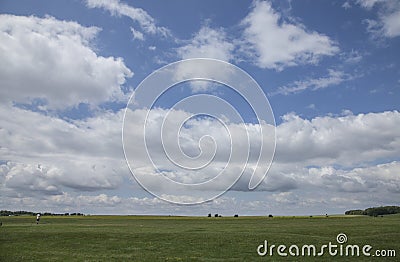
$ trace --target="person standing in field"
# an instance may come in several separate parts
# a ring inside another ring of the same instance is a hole
[[[36,217],[36,223],[38,224],[39,223],[41,214],[39,212]]]

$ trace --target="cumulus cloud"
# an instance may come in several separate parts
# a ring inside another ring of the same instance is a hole
[[[186,45],[179,47],[177,51],[179,56],[183,59],[194,58],[212,58],[221,60],[229,62],[233,57],[234,44],[227,40],[227,36],[222,28],[218,29],[213,29],[207,26],[203,26],[193,37]]]
[[[330,204],[340,209],[355,207],[360,208],[360,205],[367,207],[377,205],[395,199],[399,192],[399,184],[400,180],[399,171],[400,165],[398,161],[391,162],[363,167],[347,168],[343,168],[327,165],[316,167],[311,166],[274,164],[271,170],[272,174],[277,171],[281,172],[280,176],[274,177],[268,176],[266,180],[266,184],[275,180],[279,181],[289,177],[296,182],[296,187],[284,190],[276,190],[268,197],[272,205],[276,204],[285,203],[285,205],[294,205],[301,211],[302,207],[308,209],[312,206],[319,207],[319,211],[325,205],[328,209]],[[374,194],[373,200],[368,196]]]
[[[31,191],[41,191],[53,193],[59,193],[60,187],[65,187],[86,191],[117,188],[125,177],[129,176],[122,153],[120,140],[121,130],[122,112],[116,114],[112,113],[105,113],[93,118],[68,122],[58,118],[10,106],[0,106],[1,119],[0,124],[0,138],[2,142],[0,149],[0,159],[5,161],[3,175],[7,177],[5,186],[22,189],[28,183],[32,184]]]
[[[336,117],[327,116],[323,117],[317,117],[311,120],[304,119],[294,114],[288,114],[283,117],[284,122],[277,127],[277,150],[275,160],[279,162],[287,162],[291,163],[300,162],[305,166],[310,165],[339,164],[337,165],[350,166],[370,162],[379,159],[392,158],[399,155],[400,136],[395,127],[400,124],[400,113],[396,111],[388,111],[388,112],[351,115]]]
[[[271,2],[266,1],[255,1],[250,12],[240,23],[242,29],[240,39],[230,39],[224,28],[212,28],[207,25],[203,26],[189,41],[183,41],[185,44],[177,49],[177,55],[184,59],[198,57],[213,58],[225,61],[239,61],[249,59],[256,65],[261,68],[266,68],[280,70],[286,67],[304,64],[315,64],[324,56],[331,56],[337,53],[339,50],[336,43],[327,36],[307,29],[303,24],[285,21],[280,13],[272,8]],[[202,90],[201,85],[198,89]]]
[[[18,191],[31,183],[30,191],[42,191],[48,194],[59,194],[63,187],[86,191],[118,188],[129,175],[121,148],[121,131],[122,111],[115,113],[105,113],[83,120],[67,121],[18,108],[1,106],[0,136],[1,142],[0,157],[4,162],[2,168],[3,185],[11,190]],[[277,145],[275,159],[268,176],[259,187],[259,191],[285,192],[322,179],[320,186],[348,192],[378,186],[394,192],[398,190],[395,186],[398,162],[390,163],[390,159],[396,159],[400,154],[400,137],[396,129],[400,124],[400,113],[396,111],[354,115],[317,117],[311,120],[304,119],[294,114],[285,115],[282,122],[277,128]],[[205,158],[194,158],[200,153],[199,148],[214,148],[214,143],[218,145],[217,150],[211,165],[193,172],[183,171],[167,157],[159,133],[167,110],[156,109],[149,120],[152,127],[146,135],[148,151],[158,169],[149,164],[146,158],[148,152],[141,152],[139,143],[143,140],[143,121],[146,116],[146,110],[136,111],[128,126],[130,141],[126,149],[133,148],[135,153],[133,172],[140,175],[162,191],[162,185],[158,184],[154,176],[163,175],[181,183],[191,184],[206,181],[220,173],[226,167],[225,178],[235,177],[240,174],[245,160],[247,164],[242,177],[232,190],[248,191],[248,183],[256,165],[260,141],[257,124],[229,124],[225,127],[218,122],[207,119],[194,119],[185,124],[179,134],[174,129],[164,130],[164,138],[175,141],[178,134],[182,151],[192,157],[191,163],[200,166]],[[248,160],[233,155],[227,169],[226,164],[231,149],[226,127],[234,138],[236,148],[250,148]],[[190,114],[177,110],[171,119],[180,123],[180,119],[186,119]],[[225,183],[216,183],[205,186],[201,190],[219,190]],[[199,198],[190,192],[182,192],[174,197],[189,195]],[[214,141],[200,141],[207,133]],[[172,157],[183,154],[181,152],[170,151]],[[271,139],[268,133],[262,138],[266,141]],[[246,126],[249,138],[242,132]],[[371,164],[379,160],[382,164]],[[23,126],[30,126],[29,131]],[[386,165],[385,159],[389,159]]]
[[[337,191],[342,192],[377,192],[381,191],[395,193],[400,193],[400,178],[399,174],[400,168],[400,163],[397,161],[381,164],[375,166],[363,167],[359,167],[349,170],[336,169],[332,167],[314,168],[309,168],[309,183],[321,186],[333,188]]]
[[[293,66],[301,64],[313,64],[318,62],[322,56],[331,56],[337,53],[339,49],[334,41],[322,34],[307,30],[303,24],[284,21],[284,19],[278,12],[274,10],[269,2],[263,1],[254,1],[252,11],[240,22],[244,28],[244,37],[243,50],[254,59],[256,65],[262,68],[282,69],[289,66]]]
[[[122,154],[120,147],[121,143],[120,138],[121,130],[122,112],[114,113],[104,113],[94,117],[82,120],[67,121],[54,116],[45,115],[16,107],[6,106],[0,106],[1,125],[0,132],[2,139],[2,146],[0,152],[4,161],[9,159],[6,157],[21,158],[31,158],[52,156],[71,156],[88,155],[95,157],[121,156]]]
[[[65,190],[92,191],[117,188],[129,174],[124,161],[121,146],[121,131],[122,111],[113,113],[97,109],[95,116],[76,120],[66,120],[59,117],[66,110],[85,102],[91,109],[106,102],[119,102],[127,100],[127,94],[123,92],[125,80],[134,74],[125,66],[122,58],[104,57],[97,54],[94,42],[100,29],[96,27],[85,27],[75,22],[61,21],[51,17],[44,18],[7,15],[0,15],[0,57],[4,63],[0,64],[0,99],[1,103],[0,110],[0,165],[1,195],[23,199],[59,195]]]
[[[5,188],[12,189],[16,191],[21,191],[25,194],[29,195],[36,192],[40,194],[47,194],[52,195],[61,193],[59,185],[52,180],[52,177],[56,176],[59,171],[56,167],[46,167],[39,164],[38,165],[34,165],[19,163],[8,162],[8,163],[1,165],[0,173],[0,177],[3,177],[3,185]]]
[[[367,31],[371,34],[373,38],[379,39],[383,37],[386,38],[392,38],[400,36],[400,3],[395,0],[382,1],[384,0],[360,0],[356,2],[362,7],[370,11],[374,6],[378,6],[378,19],[366,19],[365,22],[367,26]]]
[[[164,27],[157,26],[154,18],[148,14],[145,10],[131,6],[122,2],[118,0],[86,0],[87,7],[92,8],[101,8],[110,12],[112,15],[129,17],[133,22],[138,23],[144,32],[154,35],[157,34],[163,36],[168,36],[170,33],[168,29]],[[143,36],[142,32],[135,31],[137,35],[139,34]]]
[[[382,18],[383,27],[382,27],[384,35],[391,38],[395,37],[400,36],[400,9],[398,9],[398,10],[383,17]]]
[[[390,164],[391,159],[396,159],[400,152],[400,137],[396,128],[400,123],[400,113],[396,111],[354,115],[317,117],[310,120],[304,119],[294,114],[285,115],[281,124],[277,126],[277,145],[275,159],[266,179],[257,187],[257,191],[284,192],[308,186],[316,186],[334,191],[347,192],[365,191],[376,184],[373,180],[377,181],[383,179],[380,175],[363,177],[367,182],[361,182],[357,177],[369,172],[374,168],[384,174],[386,167],[385,163]],[[209,168],[190,173],[181,171],[165,157],[165,152],[161,146],[160,137],[155,130],[160,130],[163,117],[167,113],[159,109],[157,116],[150,119],[154,133],[148,133],[149,137],[147,145],[155,163],[161,167],[159,171],[146,164],[146,160],[141,158],[147,152],[138,152],[135,161],[139,168],[132,170],[142,175],[150,184],[158,173],[183,183],[197,183],[211,178],[220,172],[224,165],[224,156],[229,154],[230,144],[219,137],[225,135],[225,130],[216,123],[204,120],[196,120],[195,125],[185,125],[181,134],[181,145],[184,152],[189,153],[193,158],[199,151],[199,138],[206,134],[214,138],[222,155],[217,155],[213,160],[214,165]],[[256,161],[251,153],[242,176],[232,189],[238,191],[248,191],[248,183]],[[133,125],[129,127],[132,136],[141,136],[140,131],[136,135],[133,130],[140,130],[136,125],[141,125],[139,120],[142,116],[137,112],[138,121],[130,121]],[[255,149],[260,142],[255,133],[250,133],[251,148]],[[239,169],[228,170],[225,174],[227,178],[234,175],[240,169],[238,163],[234,161],[230,164]],[[246,148],[247,141],[245,136],[241,139],[234,141],[240,148]],[[180,118],[186,119],[188,115],[184,112],[179,112],[171,118],[179,122]],[[223,185],[216,183],[209,187],[202,188],[206,190],[217,190]],[[388,190],[390,183],[382,182],[379,186]],[[176,133],[172,132],[167,141],[173,140]],[[158,190],[163,191],[162,185],[153,184]],[[380,160],[382,165],[370,164]],[[135,144],[131,144],[132,148],[140,148]],[[230,131],[234,130],[235,126],[229,126]],[[272,139],[265,135],[264,140]],[[132,139],[132,141],[143,141],[140,139]],[[193,161],[202,162],[200,158]],[[360,166],[366,169],[358,169]]]
[[[227,189],[238,179],[243,171],[247,174],[242,184],[235,186],[239,190],[244,191],[248,189],[250,178],[255,172],[262,173],[262,168],[265,172],[269,165],[271,159],[261,158],[260,153],[262,148],[264,154],[272,156],[273,144],[274,146],[272,127],[265,124],[263,134],[260,133],[260,126],[251,124],[222,122],[208,118],[192,118],[192,113],[174,110],[153,109],[147,117],[147,125],[145,124],[146,110],[127,111],[124,129],[124,149],[131,169],[137,179],[149,190],[159,196],[175,192],[175,195],[193,195],[200,199],[208,200],[211,191],[223,191]],[[256,164],[260,157],[262,161],[258,167]],[[174,201],[175,197],[168,200]],[[263,177],[264,173],[257,177]],[[165,176],[168,180],[164,181]]]
[[[39,101],[43,109],[63,109],[85,103],[95,106],[107,101],[118,101],[125,100],[126,96],[120,87],[125,83],[125,79],[134,75],[125,65],[122,58],[104,57],[97,55],[92,46],[92,42],[100,29],[95,27],[84,27],[75,22],[60,21],[51,17],[44,18],[7,15],[0,15],[0,58],[2,62],[0,66],[0,100],[4,103],[13,103],[31,104]]]
[[[331,191],[324,187],[317,190],[311,190],[265,193],[260,194],[256,192],[252,193],[246,192],[245,199],[234,197],[229,192],[223,196],[201,205],[189,206],[171,204],[154,197],[122,197],[112,193],[106,194],[105,193],[84,195],[78,192],[64,192],[59,195],[43,195],[39,198],[16,196],[0,198],[0,203],[3,208],[15,210],[30,210],[38,212],[79,212],[87,214],[127,214],[187,215],[195,215],[204,216],[209,213],[213,214],[217,213],[223,216],[244,215],[258,215],[262,214],[285,215],[305,215],[326,213],[331,214],[341,213],[345,210],[392,204],[397,204],[392,200],[397,198],[395,193],[375,191],[372,199],[370,193],[359,193]],[[249,200],[249,194],[257,194],[257,200]]]
[[[229,62],[234,58],[233,52],[235,48],[234,44],[229,41],[225,32],[222,28],[214,29],[204,25],[193,37],[193,38],[187,41],[187,44],[182,46],[177,49],[177,54],[181,59],[200,58],[210,58],[217,59]],[[212,90],[215,85],[206,81],[191,81],[190,84],[193,92]],[[226,72],[222,70],[216,70],[216,68],[205,66],[201,68],[185,68],[181,70],[182,72],[197,70],[207,71],[211,75],[219,74],[221,79]]]

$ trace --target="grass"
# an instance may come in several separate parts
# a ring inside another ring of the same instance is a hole
[[[180,217],[112,216],[64,217],[42,217],[39,225],[35,225],[35,216],[0,217],[3,224],[0,228],[0,261],[139,261],[263,261],[290,260],[294,261],[303,260],[314,261],[347,260],[354,261],[366,259],[365,257],[329,257],[327,250],[324,257],[280,257],[275,254],[274,256],[258,257],[256,248],[266,240],[271,244],[283,244],[288,247],[294,243],[300,247],[304,244],[314,244],[317,248],[330,242],[336,245],[336,235],[342,232],[348,236],[348,244],[369,245],[373,246],[373,252],[377,249],[395,249],[397,257],[385,259],[389,261],[398,261],[400,254],[400,214],[381,217],[350,216],[318,217],[241,217],[237,218],[229,217],[218,218]],[[380,261],[384,259],[369,256],[368,260]]]

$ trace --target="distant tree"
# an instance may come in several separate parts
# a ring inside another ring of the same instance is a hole
[[[0,212],[0,216],[7,216],[12,215],[12,212],[7,210],[1,210]]]
[[[268,217],[271,218],[274,216],[271,214],[269,214]]]
[[[359,209],[357,210],[350,210],[345,212],[345,215],[364,215],[364,210],[359,210]]]
[[[234,217],[238,217],[238,214],[235,214]]]
[[[376,207],[368,208],[364,210],[350,210],[345,212],[346,215],[367,215],[376,217],[381,215],[394,214],[400,213],[400,207],[398,206],[383,206],[379,207]]]
[[[8,216],[12,215],[16,216],[25,215],[30,215],[35,216],[40,212],[22,211],[16,211],[0,210],[0,216]],[[59,213],[43,212],[45,213],[40,213],[41,215],[46,216],[64,216],[62,215],[68,216],[71,214],[67,213]],[[84,216],[84,214],[82,213],[73,213],[70,215]]]
[[[380,215],[393,214],[400,213],[400,207],[396,206],[380,206],[382,207],[377,207],[369,208],[365,210],[365,214],[371,216],[376,216]]]
[[[17,216],[22,215],[36,215],[35,213],[27,211],[15,211],[1,210],[0,212],[0,216],[8,216],[13,215]]]
[[[218,217],[218,214],[215,214],[215,217]]]
[[[212,216],[210,212],[208,215],[208,217],[211,217]]]

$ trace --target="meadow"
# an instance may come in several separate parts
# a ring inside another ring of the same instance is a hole
[[[278,261],[282,260],[297,261],[363,261],[367,260],[382,261],[400,261],[400,215],[388,215],[383,217],[356,216],[286,217],[224,217],[220,218],[196,217],[122,216],[109,216],[61,217],[43,216],[38,226],[35,222],[35,216],[26,216],[0,217],[2,224],[0,228],[0,261]],[[346,244],[356,244],[360,246],[368,244],[372,246],[371,255],[376,250],[395,250],[397,257],[362,257],[330,256],[326,250],[323,257],[302,256],[298,257],[280,257],[276,253],[262,257],[257,254],[257,247],[266,240],[271,244],[295,245],[312,244],[318,248],[330,242],[337,245],[336,236],[340,233],[346,233],[348,240]]]

